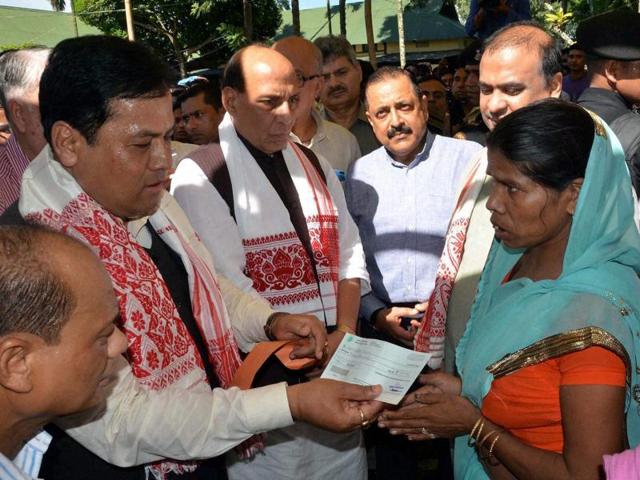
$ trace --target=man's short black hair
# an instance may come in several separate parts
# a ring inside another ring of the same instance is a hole
[[[392,79],[401,78],[407,78],[409,81],[416,97],[419,101],[422,98],[423,94],[414,77],[408,70],[395,66],[385,66],[376,70],[368,79],[365,90],[365,109],[368,109],[368,102],[366,92],[370,87],[378,83],[385,82]]]
[[[192,98],[204,92],[204,99],[205,103],[213,107],[218,111],[222,108],[222,104],[220,84],[217,79],[212,79],[204,78],[201,80],[197,80],[192,83],[180,94],[179,98],[180,104],[184,103],[187,99]]]
[[[175,76],[166,63],[160,59],[148,48],[142,44],[115,37],[98,35],[75,38],[62,41],[54,48],[41,80],[39,98],[42,122],[46,139],[51,144],[51,128],[56,121],[65,121],[80,132],[91,145],[94,141],[98,130],[111,116],[111,101],[120,99],[157,98],[167,94]]]
[[[483,48],[483,52],[491,53],[506,48],[514,48],[518,47],[531,48],[538,48],[542,62],[542,73],[547,84],[550,84],[556,74],[562,72],[561,52],[558,42],[540,25],[532,21],[522,21],[509,24],[492,34],[485,42]],[[531,33],[537,31],[538,35]]]
[[[331,36],[320,37],[314,40],[314,44],[320,49],[325,64],[339,58],[344,57],[348,59],[350,63],[357,67],[358,61],[353,47],[344,36]]]

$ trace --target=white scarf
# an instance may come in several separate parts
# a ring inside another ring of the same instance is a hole
[[[290,142],[283,152],[285,162],[299,196],[309,232],[318,281],[316,282],[312,265],[291,221],[289,213],[275,190],[251,154],[237,135],[231,119],[227,113],[219,127],[220,143],[233,187],[235,217],[245,250],[246,270],[257,292],[275,308],[284,308],[287,312],[314,314],[326,320],[328,326],[336,323],[337,288],[339,272],[339,246],[338,213],[328,188],[313,165],[299,148]]]
[[[445,240],[445,245],[439,264],[434,287],[428,302],[428,307],[419,329],[414,338],[415,349],[419,351],[431,352],[431,345],[443,346],[444,342],[447,314],[449,303],[456,277],[462,261],[467,232],[469,226],[472,213],[482,187],[486,175],[487,163],[486,155],[480,153],[468,171],[458,197],[458,202],[451,219]],[[436,356],[429,363],[429,367],[433,369],[441,368],[442,356]]]

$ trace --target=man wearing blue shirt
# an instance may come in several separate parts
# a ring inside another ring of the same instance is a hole
[[[377,337],[412,348],[415,331],[408,316],[419,316],[419,311],[413,306],[428,299],[432,290],[450,218],[455,206],[456,196],[464,173],[481,146],[475,143],[432,134],[427,129],[427,99],[406,71],[393,67],[378,69],[370,78],[366,90],[366,114],[378,140],[384,145],[356,161],[349,169],[345,187],[346,198],[349,210],[359,228],[371,284],[371,292],[361,298],[360,323],[363,335]],[[378,441],[376,452],[378,478],[416,479],[416,454],[411,453],[411,446],[383,435]]]
[[[412,347],[413,331],[399,324],[402,317],[420,313],[412,307],[428,298],[431,292],[449,221],[455,205],[456,194],[465,169],[481,146],[473,142],[451,139],[430,133],[427,129],[427,100],[406,72],[396,68],[382,68],[372,75],[366,89],[367,115],[377,137],[383,146],[356,161],[348,172],[346,187],[346,196],[350,212],[359,228],[371,281],[372,292],[362,297],[360,313],[363,324],[370,324],[384,338]]]

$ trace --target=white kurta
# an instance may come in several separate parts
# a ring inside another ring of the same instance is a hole
[[[167,458],[179,460],[203,459],[218,456],[237,445],[254,434],[293,424],[284,383],[246,391],[235,388],[212,390],[203,382],[188,389],[179,382],[161,391],[152,391],[140,385],[124,357],[119,357],[120,365],[119,378],[107,400],[105,412],[88,412],[76,417],[59,418],[59,424],[85,447],[108,462],[123,467],[158,461]],[[272,311],[267,302],[247,295],[227,281],[220,278],[219,283],[234,331],[239,333],[238,343],[241,348],[266,338],[262,328]],[[26,184],[35,183],[40,188],[28,187],[42,195],[47,182],[74,182],[70,175],[55,161],[48,146],[30,165],[23,177],[23,193]],[[181,233],[194,252],[215,272],[210,255],[193,230],[182,210],[170,195],[164,194],[159,210]],[[20,211],[24,215],[22,198]],[[143,240],[135,238],[142,245]]]
[[[334,434],[303,424],[296,425],[268,433],[266,450],[249,461],[241,461],[232,451],[227,459],[230,480],[252,480],[260,478],[323,480],[327,478],[351,480],[365,479],[367,475],[367,463],[362,437],[359,431],[351,434]],[[258,295],[254,289],[252,280],[244,274],[245,266],[245,253],[240,232],[225,202],[199,166],[187,157],[180,163],[172,181],[172,192],[187,214],[191,222],[212,254],[218,271],[245,291]],[[369,290],[368,275],[357,228],[348,212],[342,188],[332,168],[326,160],[318,156],[327,182],[327,186],[338,212],[339,246],[340,250],[339,267],[339,280],[350,278],[360,278],[364,293]],[[267,208],[264,213],[268,218],[275,213]],[[273,187],[262,185],[257,190],[263,190]],[[253,196],[256,192],[243,192]]]

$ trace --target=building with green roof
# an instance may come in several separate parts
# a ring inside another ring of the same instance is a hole
[[[457,54],[470,42],[462,24],[439,13],[442,5],[441,1],[429,1],[424,8],[404,8],[405,47],[408,61],[429,60]],[[399,49],[395,0],[372,0],[372,14],[376,54],[379,62],[397,62]],[[346,22],[347,38],[353,46],[359,58],[368,59],[364,11],[364,2],[346,4]],[[300,28],[302,36],[312,41],[316,38],[330,34],[326,7],[300,10]],[[283,21],[275,39],[285,37],[293,34],[292,18],[291,11],[283,11]],[[339,16],[338,5],[331,8],[331,25],[333,35],[339,35]]]
[[[73,16],[69,13],[11,7],[0,7],[0,23],[3,27],[0,31],[0,49],[4,49],[26,45],[41,45],[52,47],[64,39],[75,36]],[[100,30],[84,23],[78,18],[78,35],[101,34]]]

